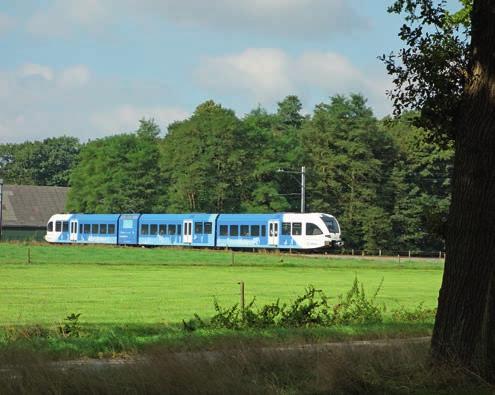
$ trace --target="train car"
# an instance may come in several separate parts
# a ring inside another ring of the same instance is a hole
[[[334,216],[322,213],[284,213],[262,214],[226,214],[192,213],[190,214],[56,214],[48,221],[46,240],[52,243],[86,243],[155,246],[171,246],[175,245],[201,247],[242,248],[265,248],[314,250],[342,246],[340,226]]]
[[[216,232],[217,238],[216,247],[239,248],[278,248],[278,229],[282,218],[282,214],[274,213],[276,214],[220,214],[218,218]]]
[[[321,213],[276,213],[274,214],[220,214],[217,223],[217,247],[250,248],[306,249],[307,250],[342,246],[339,224],[333,216]]]
[[[57,214],[51,217],[47,225],[47,233],[45,237],[46,241],[54,243],[86,243],[109,244],[117,244],[118,236],[118,232],[117,225],[120,215],[116,214]]]
[[[139,245],[159,246],[182,245],[188,245],[200,247],[215,247],[215,235],[214,231],[218,214],[207,214],[196,213],[192,214],[142,214],[139,221]]]

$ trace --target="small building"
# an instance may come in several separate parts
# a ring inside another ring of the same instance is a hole
[[[53,214],[65,212],[65,207],[69,188],[65,187],[20,185],[8,185],[3,185],[2,210],[2,240],[42,240],[46,232],[46,225],[49,219]]]

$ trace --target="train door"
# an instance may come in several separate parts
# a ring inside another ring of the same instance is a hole
[[[77,241],[78,231],[78,223],[76,220],[72,220],[71,222],[70,220],[70,241]]]
[[[268,224],[268,230],[269,228],[268,237],[268,243],[269,245],[278,246],[279,238],[279,225],[278,221],[269,221]]]
[[[191,244],[192,242],[192,222],[191,220],[187,220],[183,222],[183,243],[186,243]]]

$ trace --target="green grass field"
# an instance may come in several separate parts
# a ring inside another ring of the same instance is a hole
[[[235,253],[232,265],[232,252],[222,251],[157,248],[153,249],[93,246],[69,246],[29,245],[2,243],[0,247],[0,325],[38,324],[51,325],[59,323],[70,313],[82,313],[81,322],[88,324],[145,324],[176,323],[189,318],[195,313],[207,317],[213,313],[213,298],[217,297],[221,305],[231,305],[239,301],[239,281],[244,281],[247,302],[254,296],[259,304],[276,300],[287,301],[301,294],[308,285],[323,289],[328,296],[333,297],[346,292],[351,286],[355,276],[363,283],[368,293],[372,294],[383,278],[383,285],[377,300],[386,304],[388,311],[399,306],[411,309],[423,302],[426,307],[435,307],[442,274],[443,266],[440,260],[420,261],[375,260],[332,258],[320,258],[261,253]],[[28,264],[28,248],[32,263]]]

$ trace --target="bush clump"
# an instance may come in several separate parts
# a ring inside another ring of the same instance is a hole
[[[336,325],[343,324],[365,324],[382,322],[385,306],[381,306],[376,303],[376,297],[382,285],[382,281],[371,298],[366,295],[363,284],[355,278],[352,288],[344,295],[338,296],[337,303],[331,305],[328,298],[323,291],[312,286],[306,288],[304,294],[296,298],[289,304],[281,304],[279,299],[273,303],[264,305],[257,309],[255,305],[255,297],[243,310],[238,304],[225,308],[219,305],[218,300],[214,300],[215,315],[208,320],[204,320],[197,314],[187,322],[183,320],[183,328],[187,331],[193,331],[200,328],[219,328],[232,329],[255,328],[260,329],[274,327],[294,328]]]

